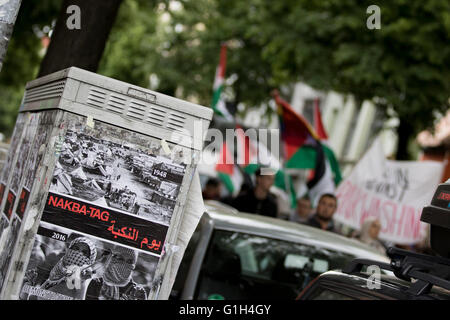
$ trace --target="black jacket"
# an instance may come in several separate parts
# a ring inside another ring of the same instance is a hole
[[[317,214],[312,215],[305,224],[307,225],[321,229],[322,228],[320,223],[317,217]],[[326,229],[324,230],[333,232],[338,233],[335,227],[333,220],[330,220],[330,221]]]
[[[255,197],[253,189],[237,196],[231,203],[233,207],[240,211],[248,213],[253,213],[273,217],[277,216],[278,209],[276,199],[273,194],[269,193],[265,199],[260,200]]]

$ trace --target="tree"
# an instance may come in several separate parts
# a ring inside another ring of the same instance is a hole
[[[37,1],[22,1],[18,16],[0,77],[0,131],[8,136],[12,131],[24,91],[25,84],[39,76],[74,65],[90,70],[95,71],[101,58],[106,40],[116,15],[121,0],[81,1],[41,0]],[[45,28],[50,29],[58,17],[59,12],[59,18],[46,57],[42,61],[42,48],[41,41],[42,31],[36,31]],[[67,23],[72,14],[67,12],[68,5],[77,4],[81,10],[81,29],[68,30]]]
[[[99,66],[98,72],[108,76],[190,100],[195,98],[198,103],[209,106],[211,100],[213,79],[219,58],[220,44],[225,41],[229,44],[227,71],[228,80],[226,94],[234,104],[242,102],[248,107],[259,107],[271,99],[270,93],[273,88],[288,86],[300,80],[318,89],[354,94],[357,101],[372,99],[383,110],[393,109],[400,120],[398,159],[407,158],[407,144],[417,131],[431,125],[434,113],[449,109],[450,75],[449,68],[450,0],[431,0],[424,2],[405,0],[379,1],[381,16],[381,29],[368,30],[366,22],[370,15],[365,11],[372,3],[367,0],[288,0],[280,2],[265,0],[178,0],[126,0],[120,11]],[[5,84],[5,77],[16,83],[29,81],[39,60],[30,37],[21,44],[14,33],[4,68],[18,67],[0,75],[0,87]],[[59,48],[63,54],[76,52],[66,48]],[[54,4],[52,0],[42,0],[37,3]],[[65,22],[70,15],[61,9]],[[24,1],[22,6],[31,6],[30,1]],[[15,30],[22,16],[20,11]],[[82,25],[84,17],[82,8]]]
[[[0,76],[0,131],[7,136],[11,134],[19,108],[21,99],[23,95],[26,82],[34,79],[37,73],[41,59],[40,51],[42,48],[39,37],[35,34],[34,29],[49,26],[56,17],[61,3],[59,0],[41,0],[39,1],[22,1],[4,63]]]
[[[450,76],[450,1],[432,0],[424,2],[401,0],[380,2],[381,16],[381,29],[369,30],[366,25],[367,14],[366,10],[372,3],[368,1],[341,0],[325,1],[287,1],[274,3],[266,1],[254,0],[249,4],[259,13],[254,21],[250,32],[263,49],[263,58],[271,64],[274,75],[280,83],[298,78],[318,89],[332,89],[345,93],[353,93],[359,100],[377,98],[376,103],[385,110],[390,106],[394,109],[401,122],[398,128],[399,141],[397,159],[408,159],[407,142],[421,129],[432,124],[434,111],[444,111],[449,108]]]
[[[106,44],[106,42],[114,22],[122,0],[98,0],[94,1],[86,0],[64,0],[48,50],[41,64],[38,77],[69,67],[74,66],[91,71],[96,72]]]
[[[153,72],[152,67],[158,59],[155,47],[159,45],[160,40],[157,34],[158,14],[158,10],[156,10],[157,1],[139,0],[128,0],[123,3],[120,9],[106,46],[103,57],[101,59],[98,72],[106,76],[114,78],[143,87],[149,87],[149,75]]]
[[[228,52],[227,73],[235,81],[228,93],[232,102],[243,102],[249,105],[256,105],[269,100],[272,87],[270,80],[271,70],[270,65],[262,60],[260,45],[246,34],[247,20],[240,15],[246,14],[246,6],[244,2],[234,1],[229,5],[224,1],[198,0],[194,1],[156,1],[155,9],[149,13],[149,8],[139,1],[127,1],[119,16],[109,41],[99,70],[103,74],[126,81],[149,87],[149,76],[156,78],[158,85],[151,88],[163,93],[187,99],[195,99],[198,103],[209,106],[211,102],[212,87],[216,68],[219,60],[220,46],[224,40],[229,44]]]
[[[434,112],[447,110],[450,88],[449,59],[450,2],[438,0],[423,2],[402,0],[380,2],[381,16],[381,29],[368,30],[366,23],[369,16],[365,11],[372,3],[368,1],[344,0],[297,0],[277,2],[265,0],[199,0],[195,1],[179,1],[178,9],[167,5],[162,11],[171,17],[159,33],[160,39],[154,39],[156,45],[149,54],[149,68],[159,77],[162,88],[171,88],[172,94],[176,87],[183,87],[182,97],[195,95],[202,104],[210,105],[211,87],[218,59],[220,43],[227,40],[230,44],[228,58],[227,75],[234,75],[235,82],[229,86],[236,101],[258,106],[270,99],[270,89],[301,80],[318,89],[354,94],[357,101],[376,98],[375,102],[384,111],[391,106],[400,120],[398,131],[399,137],[398,160],[407,158],[407,142],[421,129],[432,124]]]

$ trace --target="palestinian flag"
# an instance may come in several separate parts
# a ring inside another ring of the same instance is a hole
[[[296,202],[295,190],[291,176],[285,174],[285,173],[282,169],[282,165],[272,154],[262,142],[249,140],[250,145],[250,149],[253,151],[251,160],[253,161],[241,169],[245,173],[244,177],[248,177],[248,176],[253,174],[262,166],[270,168],[276,171],[275,178],[274,187],[280,189],[286,193],[290,198],[290,204],[292,208],[295,208]],[[256,153],[258,156],[256,164],[255,160],[254,162]]]
[[[226,58],[227,49],[226,44],[222,44],[220,54],[220,60],[216,70],[215,78],[213,88],[213,94],[211,106],[216,114],[230,121],[233,121],[233,116],[231,115],[226,107],[225,101],[222,98],[222,93],[224,85],[225,78],[226,64],[227,56]]]
[[[290,175],[285,175],[287,174],[281,169],[276,172],[274,186],[282,190],[288,195],[289,195],[291,208],[296,208],[297,204],[296,190],[295,189],[292,178]]]
[[[313,145],[305,144],[285,163],[285,168],[302,169],[315,169],[316,165],[317,155],[317,147]],[[336,187],[342,180],[342,176],[340,170],[339,164],[335,156],[333,151],[325,143],[321,143],[324,154],[332,172],[333,180]]]
[[[334,176],[334,182],[336,186],[342,181],[342,176],[340,170],[339,165],[334,153],[328,144],[328,136],[326,132],[325,128],[323,124],[319,106],[319,100],[317,99],[315,100],[314,121],[314,126],[317,133],[322,143],[322,147],[324,148],[326,158],[330,167],[332,171],[332,175]]]
[[[224,143],[221,150],[218,163],[216,166],[216,170],[220,178],[229,192],[235,196],[241,188],[242,184],[246,183],[252,185],[253,183],[250,177],[262,166],[271,168],[276,170],[276,175],[275,186],[289,193],[289,188],[293,189],[292,181],[290,177],[286,177],[281,169],[281,165],[278,159],[277,160],[262,142],[252,140],[244,134],[244,130],[238,124],[236,128],[237,144],[236,161],[232,162],[234,150]],[[286,188],[286,180],[288,183]]]
[[[219,158],[215,168],[218,174],[218,176],[223,183],[230,194],[235,195],[239,192],[241,186],[244,180],[244,178],[242,174],[237,166],[234,161],[234,156],[232,155],[230,150],[225,141],[221,149]],[[231,163],[226,161],[230,160],[229,159],[233,160]]]
[[[237,156],[235,161],[234,152],[234,148],[229,147],[226,142],[223,143],[216,168],[219,177],[222,181],[229,192],[233,195],[237,195],[242,185],[245,181],[249,182],[245,171],[246,169],[251,171],[254,166],[250,164],[255,162],[257,149],[256,151],[254,144],[250,141],[249,137],[245,136],[244,132],[241,127],[237,125],[236,127],[237,143]]]
[[[308,189],[313,202],[316,200],[316,196],[320,193],[334,192],[335,184],[331,172],[332,168],[337,169],[339,173],[335,178],[341,179],[338,164],[331,149],[323,145],[320,141],[320,137],[308,122],[301,115],[297,114],[287,102],[280,97],[276,90],[273,94],[277,107],[277,111],[279,116],[283,154],[285,159],[285,168],[300,169],[306,170],[311,169],[315,170],[307,183]],[[332,161],[326,161],[329,157]]]
[[[312,145],[316,143],[319,139],[318,135],[306,120],[301,115],[297,114],[287,102],[280,97],[278,91],[274,90],[273,94],[277,107],[277,111],[279,118],[281,134],[282,150],[285,161],[289,161],[298,152],[300,148],[306,144]]]

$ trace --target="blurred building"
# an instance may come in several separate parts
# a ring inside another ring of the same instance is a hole
[[[394,118],[385,118],[380,110],[376,108],[373,102],[369,101],[364,101],[359,104],[352,95],[344,95],[332,91],[326,92],[315,90],[309,86],[303,83],[297,83],[294,88],[291,104],[294,109],[301,114],[313,125],[314,103],[315,99],[319,99],[319,106],[321,111],[323,123],[329,137],[328,144],[333,150],[341,165],[343,177],[347,176],[351,169],[361,157],[368,148],[374,139],[377,132],[381,129],[381,136],[386,157],[392,157],[395,153],[397,145],[397,136],[394,128],[398,125],[398,119]]]

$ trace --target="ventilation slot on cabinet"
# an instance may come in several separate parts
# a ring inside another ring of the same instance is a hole
[[[92,88],[89,92],[89,94],[87,100],[86,99],[87,104],[91,105],[95,107],[101,108],[103,109],[105,105],[106,96],[106,92],[102,90]]]
[[[149,111],[149,115],[146,121],[152,124],[160,126],[163,126],[165,120],[166,114],[167,113],[163,110],[152,107],[151,107]]]
[[[65,80],[51,83],[41,86],[27,90],[26,90],[25,94],[24,103],[32,102],[34,101],[43,100],[62,97],[63,92],[65,84]]]
[[[172,113],[169,114],[169,115],[167,127],[171,129],[180,131],[180,130],[184,128],[186,118],[178,114]]]
[[[126,100],[118,96],[111,94],[109,100],[108,100],[106,109],[119,114],[123,113],[123,111],[125,108],[125,106]]]
[[[134,118],[141,121],[145,119],[145,113],[147,106],[143,104],[139,103],[135,101],[131,101],[129,107],[127,111],[127,116]]]

